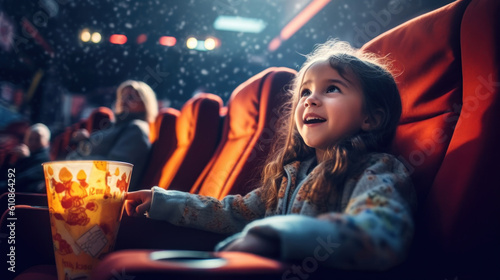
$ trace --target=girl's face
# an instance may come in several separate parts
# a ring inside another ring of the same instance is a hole
[[[123,111],[127,111],[133,113],[138,113],[145,112],[145,106],[140,97],[138,92],[133,88],[129,86],[123,88],[121,95],[121,104]]]
[[[363,129],[367,129],[368,116],[363,112],[363,104],[364,102],[363,93],[360,87],[357,83],[357,78],[347,72],[344,79],[337,70],[333,69],[328,61],[315,63],[307,70],[299,89],[300,98],[296,108],[294,117],[296,126],[303,140],[308,146],[316,149],[317,156],[342,138],[352,135]]]

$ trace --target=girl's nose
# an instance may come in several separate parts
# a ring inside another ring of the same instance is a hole
[[[304,102],[305,107],[315,106],[319,106],[320,104],[320,100],[316,98],[316,96],[315,94],[311,94],[306,98],[305,103]]]

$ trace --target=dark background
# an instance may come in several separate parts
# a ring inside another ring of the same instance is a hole
[[[89,109],[99,106],[112,106],[117,85],[128,78],[146,81],[155,91],[163,106],[178,108],[197,91],[219,94],[225,102],[235,87],[253,75],[271,66],[283,66],[297,69],[304,60],[302,55],[310,52],[314,45],[326,41],[329,37],[345,40],[358,47],[379,34],[412,18],[453,1],[446,0],[332,0],[302,28],[273,52],[268,50],[269,43],[294,16],[309,4],[312,0],[216,0],[212,1],[196,0],[103,1],[93,0],[2,0],[0,4],[0,15],[11,27],[0,25],[0,37],[4,42],[4,47],[0,47],[0,128],[15,119],[25,119],[31,122],[44,122],[53,130],[60,129],[85,116]],[[218,15],[234,15],[263,19],[267,24],[265,29],[258,34],[215,30],[212,25]],[[212,51],[198,51],[186,49],[185,41],[190,36],[205,38],[212,35],[220,40],[221,46]],[[99,31],[103,38],[100,44],[80,42],[79,35],[83,28]],[[125,34],[129,39],[125,45],[112,45],[108,40],[111,34]],[[158,44],[159,36],[175,36],[178,43],[173,47],[166,47]],[[137,45],[136,38],[141,34],[147,34],[147,42]],[[28,20],[36,30],[28,32],[22,24]],[[33,83],[37,75],[41,82]],[[12,96],[3,94],[15,91]]]

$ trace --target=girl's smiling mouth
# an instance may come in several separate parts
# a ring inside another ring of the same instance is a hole
[[[316,124],[326,122],[326,119],[315,114],[309,113],[308,114],[307,113],[303,119],[304,124],[308,125],[309,124]]]

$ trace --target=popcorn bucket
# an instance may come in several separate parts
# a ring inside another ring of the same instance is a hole
[[[132,165],[124,162],[79,160],[80,161],[57,161],[44,163],[43,168],[45,177],[55,258],[59,280],[70,279],[90,279],[90,274],[95,264],[113,249],[123,210],[124,196],[128,189],[132,171]]]

